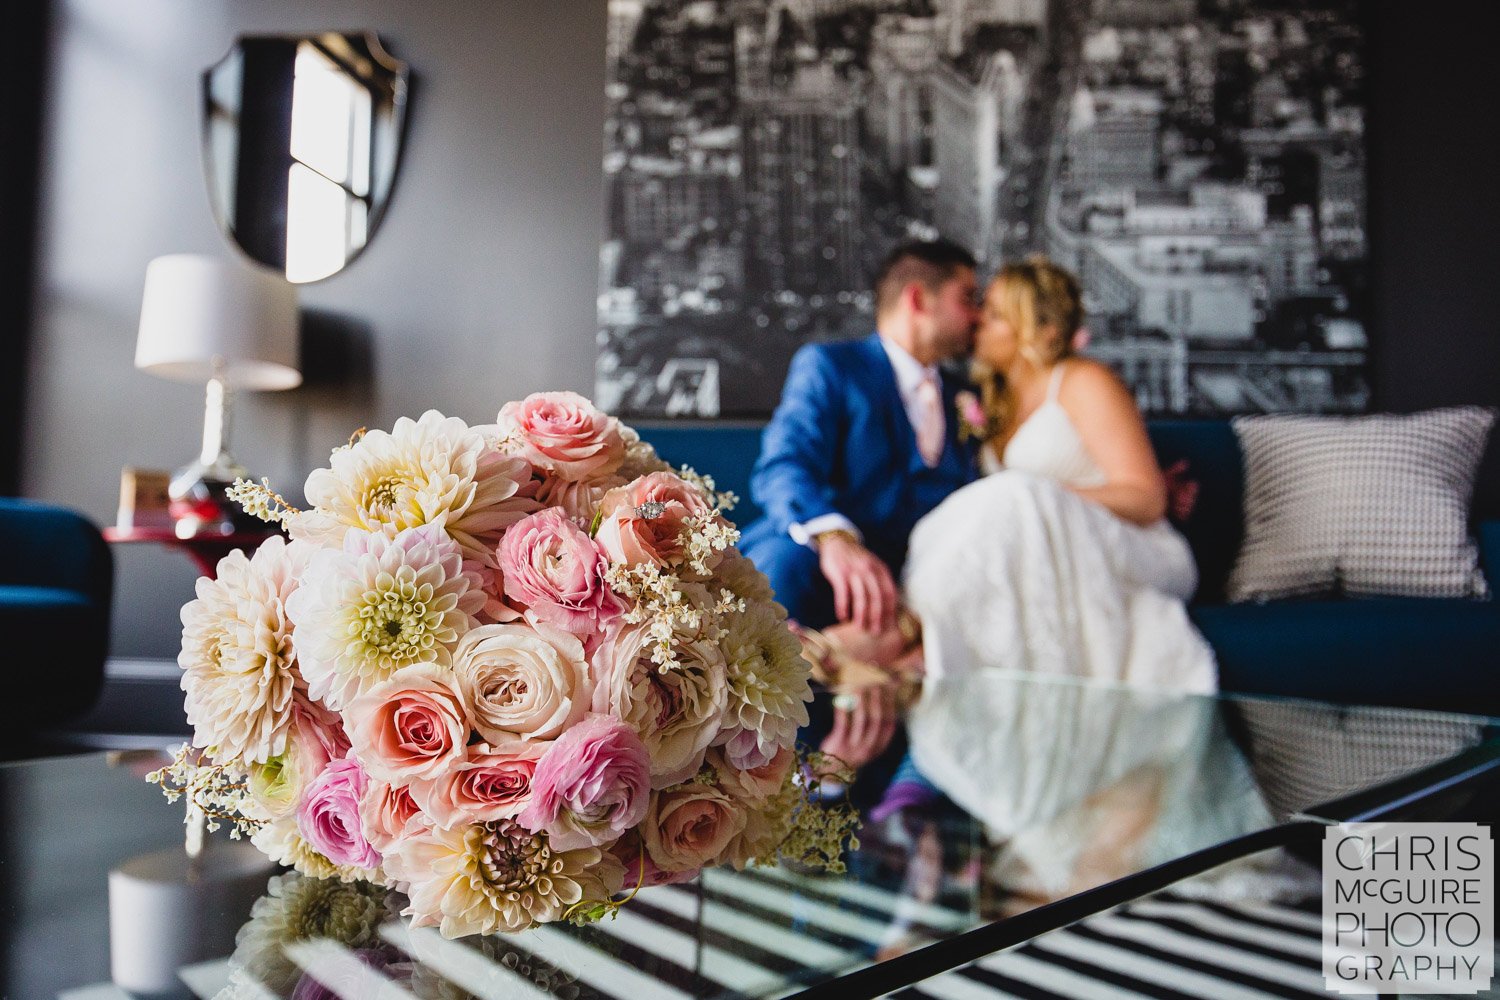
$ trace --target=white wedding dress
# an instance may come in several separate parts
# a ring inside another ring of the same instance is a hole
[[[1265,815],[1247,769],[1225,736],[1213,699],[1200,697],[1217,689],[1213,653],[1188,619],[1184,605],[1197,585],[1188,544],[1168,523],[1137,527],[1065,487],[1101,485],[1105,480],[1056,397],[1064,367],[1055,368],[1045,402],[1018,429],[1005,451],[1003,468],[990,461],[986,476],[955,493],[915,526],[904,577],[905,599],[922,621],[926,672],[922,696],[907,719],[911,753],[919,770],[963,809],[984,821],[992,837],[1010,842],[1007,859],[1037,892],[1064,892],[1078,878],[1079,849],[1109,836],[1109,825],[1139,825],[1140,816],[1122,821],[1108,791],[1122,783],[1146,786],[1154,815],[1131,844],[1116,847],[1140,854],[1129,867],[1214,842]]]

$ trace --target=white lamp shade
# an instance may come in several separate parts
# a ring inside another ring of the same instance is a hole
[[[135,361],[136,368],[164,378],[201,384],[216,376],[233,388],[264,391],[289,389],[301,384],[296,288],[281,275],[266,268],[203,256],[182,254],[155,258],[147,267]]]

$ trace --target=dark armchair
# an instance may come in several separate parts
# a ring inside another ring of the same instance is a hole
[[[76,717],[93,706],[102,688],[108,647],[113,571],[112,556],[98,529],[85,518],[65,508],[17,498],[0,498],[0,632],[4,671],[11,682],[8,690],[7,739],[14,739]]]

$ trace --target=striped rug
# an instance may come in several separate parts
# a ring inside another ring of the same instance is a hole
[[[1327,998],[1320,969],[1320,921],[1316,899],[1306,907],[1261,903],[1216,903],[1166,892],[1106,912],[889,995],[900,1000],[1137,1000],[1276,1000],[1280,998]]]
[[[289,946],[288,957],[348,1000],[366,997],[406,1000],[432,995],[533,1000],[701,1000],[707,998],[791,996],[808,984],[870,965],[877,950],[897,940],[912,946],[972,927],[972,915],[942,903],[921,903],[872,886],[831,880],[822,885],[770,868],[739,873],[714,869],[701,886],[658,887],[640,894],[618,917],[585,929],[548,927],[514,937],[446,941],[434,931],[391,924],[381,931],[387,943],[420,964],[425,982],[402,985],[333,941]],[[1018,998],[1265,1000],[1324,996],[1319,968],[1319,920],[1316,910],[1265,904],[1220,904],[1166,892],[1114,910],[892,994],[901,1000],[999,1000]],[[203,1000],[217,996],[269,999],[251,983],[219,995],[230,975],[227,960],[182,970],[184,982]],[[109,1000],[125,996],[104,985],[60,993],[61,1000]]]

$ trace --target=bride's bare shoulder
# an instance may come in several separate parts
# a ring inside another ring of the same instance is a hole
[[[1065,362],[1065,372],[1060,392],[1067,395],[1071,387],[1074,391],[1073,395],[1084,394],[1091,395],[1100,393],[1115,394],[1128,391],[1118,374],[1109,366],[1092,358],[1074,356]]]

